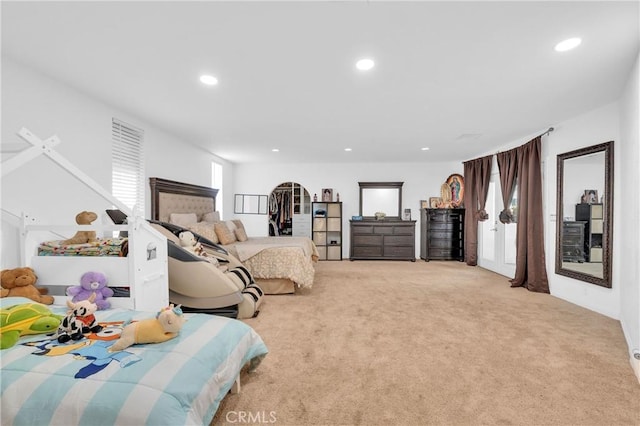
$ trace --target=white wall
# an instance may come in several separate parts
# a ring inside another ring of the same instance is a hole
[[[263,194],[268,195],[279,183],[291,181],[298,182],[307,189],[312,197],[316,192],[320,201],[322,188],[333,188],[334,200],[338,192],[343,203],[343,258],[349,258],[349,221],[353,215],[359,215],[359,181],[403,181],[403,208],[410,208],[412,212],[412,219],[416,221],[416,257],[419,257],[419,217],[420,201],[433,196],[440,196],[440,186],[453,173],[463,174],[463,166],[461,162],[452,163],[407,163],[398,164],[392,163],[350,163],[320,164],[308,163],[293,165],[258,165],[252,164],[236,165],[234,169],[234,193]],[[235,217],[242,220],[246,227],[249,235],[264,236],[268,234],[267,215],[235,215]]]
[[[544,195],[545,203],[544,216],[545,220],[546,260],[551,294],[555,296],[611,317],[618,319],[620,314],[620,276],[616,269],[615,260],[612,273],[613,280],[611,290],[603,287],[555,274],[556,226],[556,158],[558,154],[609,141],[614,141],[614,224],[618,223],[619,212],[622,208],[622,197],[616,197],[620,187],[615,184],[620,174],[619,159],[615,153],[622,144],[619,134],[619,107],[617,103],[613,103],[588,113],[554,125],[555,130],[547,137],[543,139],[543,150],[545,182]],[[614,226],[613,239],[613,256],[620,251],[615,242],[621,238],[620,228]]]
[[[56,135],[63,141],[55,150],[109,191],[111,186],[111,124],[113,116],[144,130],[146,151],[146,176],[155,176],[207,186],[211,185],[211,161],[216,160],[224,165],[226,181],[231,185],[233,168],[231,164],[155,127],[136,117],[103,103],[2,56],[2,140],[3,152],[8,145],[20,144],[28,146],[15,134],[24,126],[43,139]],[[111,206],[47,158],[41,156],[2,179],[2,208],[19,215],[23,212],[33,215],[42,223],[73,224],[76,213],[82,210],[91,210],[102,213]],[[19,267],[18,238],[17,228],[2,214],[2,239],[1,268]],[[145,183],[147,202],[146,218],[150,216],[149,186]],[[230,186],[225,193],[233,193]]]
[[[620,192],[616,193],[616,198],[625,200],[614,228],[620,231],[617,235],[622,236],[613,244],[618,255],[614,256],[614,269],[622,275],[618,281],[621,288],[620,320],[631,352],[636,351],[640,352],[640,250],[638,242],[640,241],[640,110],[640,56],[639,54],[620,101],[621,131],[621,139],[622,143],[616,154],[620,159],[621,174],[615,177],[619,182]],[[630,358],[637,376],[640,382],[640,361]]]

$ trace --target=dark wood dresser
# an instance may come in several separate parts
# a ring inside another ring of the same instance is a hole
[[[374,220],[350,221],[350,260],[408,260],[415,261],[415,221],[389,220]]]
[[[585,262],[586,258],[585,247],[585,233],[587,222],[585,221],[564,221],[562,229],[562,258],[563,262]]]
[[[421,209],[421,258],[426,261],[433,260],[453,260],[464,261],[464,209]]]

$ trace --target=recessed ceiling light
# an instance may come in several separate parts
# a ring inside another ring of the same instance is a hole
[[[210,85],[217,85],[218,83],[218,79],[215,77],[211,75],[202,75],[201,77],[200,75],[200,80],[203,84]]]
[[[366,71],[373,68],[375,64],[373,60],[368,58],[366,58],[358,61],[357,60],[356,67],[360,70]]]
[[[431,148],[427,147],[424,147],[420,149],[423,151],[427,151]]]
[[[274,149],[273,147],[272,152],[279,152],[279,149],[275,148]]]
[[[572,38],[570,38],[563,41],[559,43],[555,46],[555,50],[559,52],[562,52],[570,50],[580,45],[581,43],[581,39],[576,37]]]
[[[352,149],[350,148],[345,148],[344,150],[348,152],[352,151]]]

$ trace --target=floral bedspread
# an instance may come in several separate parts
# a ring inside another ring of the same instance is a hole
[[[104,238],[91,243],[75,244],[64,244],[62,240],[47,241],[40,244],[38,251],[38,256],[118,256],[122,257],[127,256],[128,246],[128,238]]]
[[[302,248],[298,247],[273,247],[261,251],[243,262],[245,266],[252,274],[256,279],[282,278],[291,280],[300,288],[311,288],[313,284],[315,275],[314,260],[318,256],[307,256]],[[314,245],[315,252],[318,252]]]

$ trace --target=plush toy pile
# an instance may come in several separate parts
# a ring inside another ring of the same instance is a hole
[[[91,271],[83,274],[81,277],[79,286],[72,286],[66,289],[66,293],[68,296],[72,296],[72,301],[77,302],[89,299],[90,295],[95,295],[95,303],[99,310],[110,309],[110,302],[106,300],[108,297],[112,297],[114,293],[112,289],[107,286],[108,282],[107,278],[103,273]]]
[[[109,352],[120,351],[134,344],[158,343],[167,341],[177,336],[185,321],[180,305],[176,306],[172,304],[159,311],[155,318],[147,319],[130,323],[124,327],[119,340],[110,347]]]
[[[37,276],[32,268],[28,267],[21,267],[12,269],[2,270],[0,280],[1,288],[0,293],[0,297],[26,297],[36,302],[48,305],[54,304],[54,297],[47,295],[49,289],[35,287]]]

